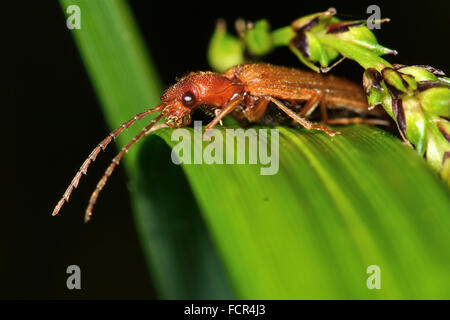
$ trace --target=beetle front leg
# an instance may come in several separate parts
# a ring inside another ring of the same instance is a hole
[[[205,127],[205,130],[209,130],[214,128],[223,118],[234,110],[242,101],[243,100],[239,98],[237,99],[232,100],[219,112],[221,113],[217,113],[215,118]]]

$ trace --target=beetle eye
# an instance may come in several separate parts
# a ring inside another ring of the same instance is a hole
[[[183,105],[187,107],[191,107],[195,104],[196,100],[194,94],[192,92],[188,91],[189,92],[185,92],[182,97],[182,101]]]

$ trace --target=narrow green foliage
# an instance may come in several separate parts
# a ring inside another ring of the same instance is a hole
[[[170,204],[181,212],[195,204],[206,220],[206,224],[227,271],[236,298],[250,299],[450,299],[450,256],[449,252],[450,200],[448,189],[417,155],[397,139],[379,129],[362,126],[339,127],[343,134],[332,138],[322,133],[300,129],[280,128],[279,172],[274,175],[260,176],[261,165],[201,165],[187,164],[178,166],[166,161],[163,167],[149,155],[156,154],[169,159],[171,150],[163,142],[173,147],[180,142],[171,140],[172,130],[161,130],[153,133],[164,140],[154,137],[148,140],[143,150],[142,179],[147,185],[156,181],[163,190],[156,194],[148,193],[149,200],[159,204],[160,193],[169,193],[178,200]],[[179,192],[173,190],[172,181],[164,182],[164,177],[170,177],[183,172],[193,191],[194,198],[179,200]],[[372,264],[381,268],[381,290],[369,290],[366,283],[370,275],[366,270]],[[166,235],[155,229],[152,233],[152,243],[159,243]],[[155,214],[174,223],[183,221],[178,216],[172,219],[163,211]],[[207,142],[203,142],[202,151],[206,152]],[[270,144],[270,138],[263,148]]]

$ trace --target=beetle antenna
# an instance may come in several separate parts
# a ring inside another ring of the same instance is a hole
[[[133,145],[148,133],[150,132],[152,128],[164,115],[161,113],[148,125],[125,146],[122,149],[113,159],[108,167],[105,172],[103,176],[99,181],[95,189],[91,195],[88,206],[85,213],[85,222],[89,221],[92,214],[92,210],[96,202],[99,195],[115,168],[120,162],[121,159],[128,151]]]
[[[115,130],[111,132],[108,136],[95,147],[84,162],[70,183],[62,197],[58,203],[55,207],[52,213],[53,216],[57,215],[61,208],[64,203],[69,201],[69,198],[73,190],[73,189],[77,187],[82,176],[87,174],[87,170],[90,164],[94,161],[101,150],[105,150],[107,146],[112,140],[117,138],[121,133],[124,129],[128,129],[133,123],[141,119],[147,115],[156,112],[162,111],[165,105],[161,104],[156,107],[137,114],[131,119],[125,122],[119,127]]]

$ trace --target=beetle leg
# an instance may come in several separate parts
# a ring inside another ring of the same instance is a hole
[[[238,108],[236,108],[229,114],[239,125],[240,127],[245,128],[249,126],[250,124],[250,122],[246,117],[242,111]]]
[[[242,99],[238,98],[240,99],[236,99],[232,100],[222,109],[220,111],[216,116],[205,128],[205,130],[213,129],[222,119],[236,108],[242,101]]]
[[[259,119],[265,112],[270,101],[268,100],[264,97],[251,97],[247,96],[248,97],[245,101],[244,99],[245,106],[245,110],[244,108],[243,112],[246,118],[250,121],[255,121]]]
[[[217,117],[221,112],[221,110],[219,109],[215,109],[214,112],[215,116]],[[219,122],[220,125],[223,126],[223,123],[222,118]]]
[[[320,130],[326,132],[328,135],[333,136],[337,134],[340,134],[340,132],[331,130],[325,126],[320,124],[314,124],[305,119],[301,117],[296,113],[284,105],[283,103],[276,99],[270,96],[265,97],[276,105],[284,112],[298,123],[308,130],[313,129]]]
[[[323,93],[319,92],[316,92],[307,102],[303,108],[302,108],[298,114],[301,118],[307,117],[315,110],[321,101],[323,97]]]
[[[389,126],[390,122],[386,120],[373,118],[374,119],[368,119],[359,117],[343,118],[338,118],[330,119],[329,120],[327,111],[326,104],[322,102],[320,105],[321,112],[322,118],[322,122],[331,125],[336,125],[336,124],[340,125],[355,124],[360,123],[370,125],[380,125]]]

